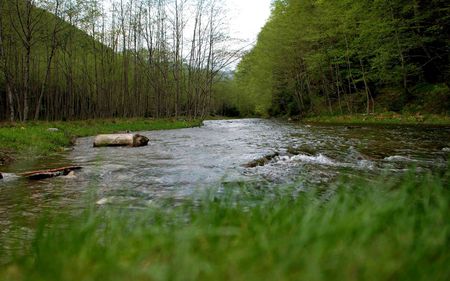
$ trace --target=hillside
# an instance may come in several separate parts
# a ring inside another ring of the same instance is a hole
[[[0,120],[64,120],[121,117],[163,117],[186,116],[194,118],[207,115],[214,110],[216,91],[215,83],[220,80],[221,72],[233,59],[234,52],[222,50],[220,43],[225,37],[217,26],[221,25],[220,19],[215,18],[220,10],[216,1],[203,1],[201,5],[194,1],[187,1],[192,9],[188,9],[171,2],[135,1],[122,1],[111,10],[105,10],[97,1],[83,1],[51,0],[47,1],[21,0],[1,3],[1,21],[0,88]],[[188,19],[198,23],[192,26],[184,24]],[[194,32],[196,36],[188,41],[185,36]],[[33,3],[48,3],[38,9]],[[192,48],[186,53],[187,43]]]
[[[77,109],[69,109],[69,105],[79,104],[90,97],[83,94],[89,92],[86,83],[80,80],[89,81],[92,77],[92,62],[95,56],[99,56],[101,50],[112,54],[112,50],[74,25],[66,21],[59,16],[33,5],[29,6],[27,1],[20,2],[18,8],[12,0],[11,3],[2,2],[1,13],[2,17],[1,26],[3,37],[3,54],[0,58],[2,62],[0,81],[0,120],[9,119],[11,112],[7,95],[9,85],[13,102],[14,119],[18,120],[39,118],[43,115],[47,118],[52,119],[62,114],[67,118],[77,115]],[[24,116],[25,106],[28,106],[28,117]],[[36,114],[40,98],[39,108],[40,114]]]
[[[308,115],[368,113],[389,111],[400,112],[418,112],[448,114],[450,110],[450,5],[447,1],[359,1],[354,0],[336,1],[289,0],[274,2],[271,18],[260,33],[256,46],[247,54],[239,65],[234,83],[236,94],[240,96],[237,106],[242,114],[283,115]]]

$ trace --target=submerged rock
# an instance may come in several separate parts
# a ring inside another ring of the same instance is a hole
[[[138,134],[108,134],[106,135],[98,135],[94,140],[94,147],[105,147],[124,146],[137,147],[146,146],[150,140],[146,137]]]
[[[103,198],[99,200],[95,203],[98,205],[104,205],[108,203],[109,202],[108,198]]]
[[[361,126],[347,126],[346,129],[349,130],[361,129],[363,127]]]
[[[291,155],[297,155],[304,154],[310,156],[314,155],[317,153],[315,149],[313,147],[306,145],[301,145],[303,146],[295,147],[289,146],[287,149],[287,153]]]
[[[276,157],[280,156],[281,155],[277,152],[276,152],[272,154],[269,154],[263,157],[252,161],[244,165],[244,167],[249,168],[254,168],[258,166],[262,166],[266,165]]]

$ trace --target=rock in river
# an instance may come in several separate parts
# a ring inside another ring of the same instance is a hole
[[[303,146],[295,147],[289,146],[287,149],[287,153],[291,155],[297,155],[304,154],[310,156],[317,154],[316,150],[312,147],[307,145],[301,145]]]
[[[137,147],[146,146],[150,140],[146,137],[138,134],[108,134],[106,135],[98,135],[94,140],[94,147],[118,146],[126,146]]]
[[[244,167],[249,168],[254,168],[260,166],[264,166],[266,165],[275,158],[281,155],[277,152],[276,152],[272,154],[269,154],[263,157],[252,161],[244,165]]]
[[[0,180],[3,179],[3,176],[1,172],[0,175]]]

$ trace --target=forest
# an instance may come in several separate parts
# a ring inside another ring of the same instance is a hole
[[[237,59],[239,51],[227,48],[228,37],[223,31],[224,18],[220,0],[176,0],[172,1],[136,0],[109,1],[108,8],[102,1],[94,0],[77,1],[69,0],[0,0],[0,119],[13,121],[42,120],[65,120],[118,117],[153,117],[157,118],[182,116],[203,117],[213,110],[214,105],[213,94],[215,82],[224,74],[223,70]]]
[[[275,0],[273,4],[271,16],[259,35],[256,46],[244,56],[237,69],[234,79],[228,87],[233,90],[229,100],[231,109],[238,110],[243,115],[279,116],[284,115],[297,116],[346,114],[384,112],[400,112],[449,114],[450,108],[450,3],[445,0],[342,0],[338,1],[310,0]]]
[[[226,31],[227,20],[223,2],[215,0],[115,0],[107,7],[99,0],[0,0],[0,119],[9,121],[44,120],[68,120],[119,117],[203,117],[211,115],[234,116],[311,116],[385,112],[395,112],[448,114],[450,109],[450,4],[444,0],[375,0],[320,1],[316,0],[277,0],[272,2],[272,14],[260,33],[254,47],[244,53],[232,43],[233,39]]]

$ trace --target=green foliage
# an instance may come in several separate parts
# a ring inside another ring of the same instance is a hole
[[[229,78],[225,78],[215,84],[213,89],[215,98],[213,106],[215,109],[215,114],[219,116],[230,117],[237,117],[241,114],[237,106],[240,102],[239,98],[240,98],[239,94],[237,93],[238,89],[234,79]]]
[[[444,112],[450,115],[450,87],[445,84],[419,84],[412,93],[416,99],[420,101],[419,104],[411,104],[407,106],[412,107],[410,110],[413,111],[420,111],[425,112],[440,113]]]
[[[236,75],[237,84],[246,102],[246,107],[254,111],[256,107],[263,108],[272,115],[289,114],[324,114],[370,112],[387,109],[400,111],[404,109],[415,110],[414,105],[418,105],[429,113],[446,113],[450,107],[439,106],[438,97],[433,95],[431,91],[423,94],[432,96],[433,104],[414,94],[415,87],[420,84],[442,85],[450,80],[449,71],[450,46],[448,37],[450,5],[446,1],[364,0],[323,1],[307,0],[274,0],[271,17],[259,35],[257,43],[253,50],[246,55],[238,67]],[[379,106],[377,101],[380,94],[385,88],[394,89],[391,104],[386,104],[386,100]]]
[[[19,253],[7,264],[0,269],[0,279],[8,280],[231,280],[446,280],[450,277],[449,262],[450,224],[448,218],[450,209],[449,176],[417,176],[412,173],[404,177],[372,182],[344,181],[325,193],[304,192],[295,197],[290,196],[292,189],[280,187],[273,191],[254,188],[230,186],[225,194],[219,195],[213,192],[206,199],[195,202],[187,201],[175,207],[162,206],[144,210],[120,210],[107,207],[93,207],[83,215],[60,215],[59,219],[43,220],[34,236],[32,246],[24,253]]]

